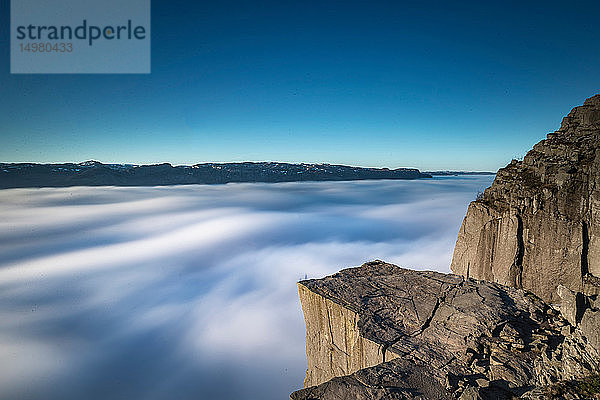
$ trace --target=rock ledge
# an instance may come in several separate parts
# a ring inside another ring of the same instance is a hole
[[[336,399],[501,399],[522,396],[534,389],[564,380],[579,379],[597,372],[600,367],[600,356],[576,328],[572,327],[561,314],[532,293],[494,283],[474,280],[455,275],[408,270],[380,261],[374,261],[357,268],[346,269],[323,279],[301,281],[299,287],[307,328],[307,346],[308,364],[306,388],[290,395],[293,400]],[[358,359],[366,360],[374,365],[363,367]]]

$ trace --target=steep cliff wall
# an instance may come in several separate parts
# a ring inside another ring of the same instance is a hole
[[[511,286],[530,290],[549,302],[560,302],[556,289],[561,284],[574,291],[592,295],[600,292],[600,189],[600,94],[585,101],[584,106],[576,107],[563,119],[560,129],[534,146],[520,162],[515,160],[499,171],[493,184],[482,196],[471,204],[459,232],[451,267],[452,271],[463,276],[492,281]]]
[[[397,357],[394,353],[385,350],[384,345],[376,343],[361,336],[359,332],[358,324],[359,318],[357,313],[346,307],[310,290],[299,282],[298,289],[306,325],[306,338],[307,370],[304,382],[304,387],[314,386],[326,382],[335,377],[351,374],[361,369],[373,366]]]

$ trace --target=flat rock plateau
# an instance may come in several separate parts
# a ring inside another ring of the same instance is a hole
[[[596,95],[571,111],[558,130],[534,146],[521,161],[515,160],[499,171],[492,186],[470,204],[458,236],[451,267],[454,274],[408,270],[382,261],[374,261],[321,279],[300,281],[298,289],[306,324],[307,369],[304,388],[291,394],[292,400],[474,399],[600,399],[600,178],[600,95]]]

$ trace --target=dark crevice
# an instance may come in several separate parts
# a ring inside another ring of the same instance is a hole
[[[469,279],[470,275],[470,262],[467,262],[466,278]]]
[[[492,337],[499,337],[500,333],[503,329],[507,323],[508,322],[503,322],[499,324],[492,330]]]
[[[575,320],[578,325],[581,321],[586,310],[590,305],[586,297],[583,293],[577,293],[576,296],[576,313]]]
[[[389,345],[385,344],[386,345],[382,345],[382,363],[385,363],[387,361],[386,358],[386,352],[388,351]]]
[[[485,304],[486,299],[481,294],[479,290],[479,286],[477,285],[475,286],[474,286],[476,294],[481,298],[481,303],[484,304]]]
[[[582,220],[582,241],[581,264],[581,274],[582,278],[586,277],[589,273],[588,255],[589,247],[589,235],[588,226],[586,222]]]
[[[446,295],[445,293],[439,297],[438,298],[431,312],[431,313],[427,319],[423,324],[420,329],[410,335],[412,336],[417,336],[424,332],[430,325],[437,311],[441,304],[445,302]]]
[[[522,288],[522,281],[523,265],[524,251],[523,228],[523,221],[520,215],[516,215],[518,225],[517,226],[516,238],[517,240],[517,247],[514,261],[513,266],[513,277],[514,287],[518,288]]]

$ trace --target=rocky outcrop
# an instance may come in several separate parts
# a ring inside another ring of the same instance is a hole
[[[388,362],[369,368],[363,369],[351,375],[336,377],[325,383],[294,392],[290,396],[292,400],[371,400],[422,399],[449,400],[453,398],[448,390],[433,377],[432,368],[422,363],[418,365],[401,359],[396,359],[392,362]]]
[[[325,399],[394,399],[511,398],[557,381],[580,378],[600,370],[600,356],[578,329],[574,328],[556,311],[539,298],[525,291],[489,282],[476,281],[455,275],[407,270],[384,262],[376,261],[322,279],[299,282],[299,290],[307,327],[307,348],[308,366],[304,389],[292,394],[294,400]]]
[[[459,232],[451,267],[456,274],[495,282],[514,287],[528,289],[549,302],[561,302],[557,289],[560,284],[572,291],[592,295],[600,293],[600,161],[600,94],[585,101],[583,106],[576,107],[563,119],[560,129],[534,146],[520,162],[515,160],[498,172],[493,185],[471,204]]]
[[[304,388],[290,395],[293,400],[442,399],[482,400],[522,398],[531,400],[600,398],[600,99],[599,95],[591,98],[564,118],[560,128],[535,146],[522,161],[515,160],[498,172],[492,186],[470,204],[458,236],[451,268],[457,275],[411,271],[379,261],[344,270],[326,278],[299,282],[299,291],[307,329],[307,370]]]
[[[588,339],[591,345],[597,349],[600,349],[600,299],[596,296],[586,296],[581,293],[573,292],[561,285],[557,290],[561,298],[560,311],[571,324],[578,327]]]

